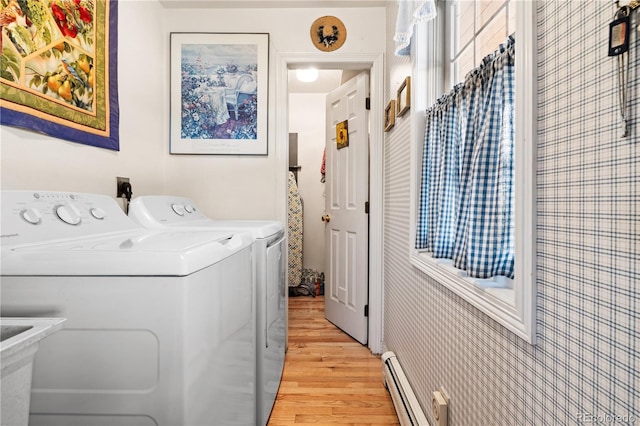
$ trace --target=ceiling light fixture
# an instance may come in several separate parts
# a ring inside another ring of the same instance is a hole
[[[297,79],[302,82],[307,82],[307,83],[316,81],[318,77],[318,70],[314,68],[310,68],[308,69],[297,69],[296,72]]]

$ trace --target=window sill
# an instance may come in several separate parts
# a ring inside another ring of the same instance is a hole
[[[522,310],[518,308],[516,290],[518,283],[506,277],[497,277],[497,279],[476,279],[468,277],[466,273],[453,267],[450,260],[444,259],[436,259],[425,253],[414,251],[411,257],[412,265],[443,285],[511,331],[528,342],[532,344],[532,337],[522,314]]]

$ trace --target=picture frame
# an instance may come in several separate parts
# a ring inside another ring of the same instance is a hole
[[[630,20],[630,16],[625,16],[611,22],[609,26],[609,43],[608,56],[616,56],[626,52],[629,50],[629,40],[631,23]]]
[[[336,146],[338,150],[349,146],[348,122],[348,120],[343,121],[336,124]]]
[[[268,99],[269,33],[189,33],[175,32],[170,34],[170,154],[268,155]]]
[[[410,108],[411,102],[411,77],[407,76],[399,88],[397,92],[397,117],[403,116]]]
[[[395,100],[391,99],[393,100],[390,100],[386,108],[385,107],[384,124],[384,131],[387,132],[393,128],[395,124]]]

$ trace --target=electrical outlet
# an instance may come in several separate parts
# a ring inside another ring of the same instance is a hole
[[[437,426],[447,426],[448,422],[448,400],[441,391],[435,391],[432,395],[432,414],[435,420]]]
[[[125,177],[116,177],[117,183],[116,191],[117,197],[118,198],[126,198],[126,195],[122,188],[122,184],[124,183],[128,183],[130,182],[129,178]]]

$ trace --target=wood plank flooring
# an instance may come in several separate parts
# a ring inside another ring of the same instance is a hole
[[[289,297],[289,344],[281,383],[275,404],[267,426],[295,425],[299,426],[336,424],[345,425],[399,425],[391,399],[383,383],[381,359],[324,318],[324,296],[314,297]]]

